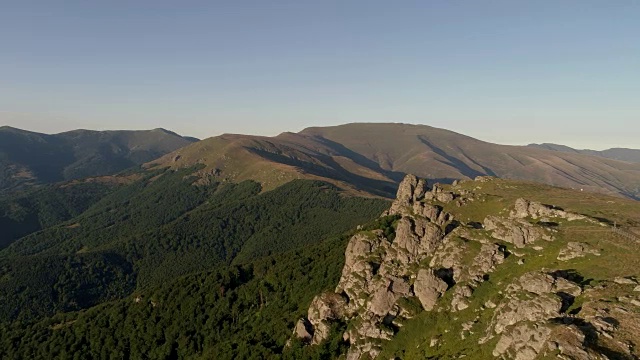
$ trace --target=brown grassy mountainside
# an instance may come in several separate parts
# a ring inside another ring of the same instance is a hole
[[[205,166],[199,174],[229,181],[252,179],[260,181],[267,190],[296,178],[324,179],[350,191],[364,192],[391,197],[395,185],[405,173],[442,181],[486,175],[539,182],[557,186],[622,195],[636,199],[640,197],[640,164],[575,153],[569,153],[524,146],[508,146],[489,143],[450,131],[422,125],[358,123],[338,126],[309,128],[297,133],[284,133],[275,137],[265,137],[227,134],[207,139],[178,150],[157,160],[152,164],[177,168],[201,164]]]
[[[640,195],[640,164],[575,153],[568,153],[524,146],[512,146],[492,144],[446,130],[420,125],[392,124],[348,124],[340,126],[304,129],[301,134],[318,137],[339,143],[351,150],[379,164],[382,169],[395,172],[410,173],[429,178],[472,178],[479,175],[489,175],[504,178],[534,181],[564,187],[620,194],[638,199]]]

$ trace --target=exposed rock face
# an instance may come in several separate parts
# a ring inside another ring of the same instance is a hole
[[[569,242],[566,247],[561,250],[557,258],[558,260],[563,261],[567,261],[575,258],[586,257],[589,253],[600,257],[600,252],[589,245],[590,244],[575,242]]]
[[[555,319],[561,318],[573,299],[582,293],[581,287],[577,284],[562,277],[563,272],[548,273],[540,272],[530,272],[520,277],[518,281],[509,286],[504,300],[495,310],[494,317],[487,331],[487,336],[480,340],[483,344],[495,335],[501,336],[493,352],[494,356],[519,359],[534,359],[545,349],[549,348],[547,345],[550,341]]]
[[[379,340],[389,340],[394,334],[388,325],[394,324],[397,319],[410,317],[410,311],[399,305],[399,298],[417,297],[426,310],[432,310],[436,305],[438,299],[450,286],[423,262],[428,257],[433,255],[442,244],[445,237],[444,229],[453,218],[440,207],[423,201],[428,190],[425,180],[408,175],[399,186],[397,197],[387,214],[401,216],[395,225],[395,237],[393,242],[385,237],[383,231],[378,230],[358,233],[351,238],[345,252],[345,263],[340,280],[334,292],[316,297],[309,309],[308,319],[313,328],[312,343],[319,343],[327,337],[331,320],[344,320],[358,324],[343,335],[351,344],[347,359],[358,359],[365,355],[374,358],[380,351]],[[300,329],[295,336],[308,339],[308,333]],[[438,189],[437,194],[447,194]]]
[[[308,312],[308,321],[312,326],[314,330],[312,342],[313,344],[317,344],[326,339],[329,334],[330,326],[330,321],[343,318],[346,308],[346,300],[338,294],[332,293],[324,293],[314,298]],[[302,335],[306,335],[303,331]]]
[[[435,275],[432,269],[421,269],[418,273],[414,286],[414,290],[424,309],[430,312],[435,306],[437,299],[444,294],[448,287],[447,283]]]
[[[296,324],[294,331],[294,336],[306,342],[308,342],[312,340],[313,336],[312,332],[313,328],[311,324],[308,320],[304,319],[300,319]]]
[[[428,185],[425,179],[419,179],[413,175],[407,175],[400,184],[397,192],[396,199],[392,205],[390,212],[392,214],[401,213],[405,207],[409,207],[414,202],[422,199],[425,193],[428,189]]]
[[[426,181],[410,175],[401,182],[396,200],[385,214],[398,216],[393,225],[395,232],[391,237],[388,228],[357,233],[350,239],[345,252],[345,263],[339,282],[334,291],[317,296],[310,306],[307,319],[301,319],[296,325],[293,335],[309,343],[317,344],[327,339],[333,321],[348,322],[349,326],[342,338],[349,342],[348,360],[373,359],[380,355],[384,342],[392,339],[404,322],[420,312],[420,304],[424,311],[461,313],[450,316],[450,320],[465,319],[465,324],[451,324],[463,340],[478,330],[483,335],[479,343],[490,347],[493,356],[503,359],[533,359],[559,354],[567,359],[603,358],[594,348],[586,345],[595,336],[612,337],[622,319],[612,320],[612,303],[616,302],[629,318],[626,327],[640,334],[640,295],[628,296],[639,285],[633,276],[616,279],[612,286],[628,287],[627,295],[599,303],[581,318],[569,312],[576,298],[585,296],[579,277],[570,271],[548,270],[531,271],[505,281],[503,272],[493,281],[486,283],[501,266],[512,266],[507,272],[529,267],[534,261],[523,261],[521,257],[543,252],[545,241],[554,241],[555,225],[546,220],[535,222],[531,220],[539,218],[590,219],[539,203],[518,199],[508,217],[486,216],[482,224],[469,218],[463,227],[442,208],[451,208],[446,203],[455,200],[466,202],[486,200],[482,196],[457,187],[461,193],[453,193],[436,184],[430,191]],[[572,242],[559,252],[558,259],[564,261],[598,252],[587,244]],[[634,346],[622,350],[624,344],[613,343],[606,346],[621,354],[632,355]],[[430,352],[440,347],[441,339],[431,338]],[[499,286],[493,297],[486,296],[492,292],[481,286]],[[640,339],[629,337],[628,344],[640,344]],[[493,181],[488,177],[481,177],[478,182]],[[603,297],[602,293],[593,293],[593,298]],[[628,307],[638,307],[638,311],[632,313]]]

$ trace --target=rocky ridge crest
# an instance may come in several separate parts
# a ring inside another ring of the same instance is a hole
[[[479,309],[469,309],[474,293],[509,256],[524,248],[542,249],[543,243],[555,241],[556,230],[546,225],[556,219],[595,221],[584,216],[523,199],[518,199],[507,217],[487,216],[482,224],[461,223],[443,209],[442,205],[453,202],[460,207],[476,200],[471,192],[446,191],[436,184],[430,188],[426,180],[408,174],[399,186],[396,200],[382,217],[389,228],[358,232],[350,239],[345,252],[345,263],[340,280],[334,291],[315,296],[306,318],[300,319],[293,335],[310,344],[319,344],[328,338],[332,324],[347,323],[343,339],[349,343],[347,359],[377,358],[386,341],[392,340],[405,321],[424,311],[450,312],[473,311],[478,314],[474,320],[464,324],[460,336],[464,338],[475,331],[484,334],[478,342],[481,347],[491,343],[493,356],[500,358],[533,359],[555,353],[567,359],[603,358],[598,350],[588,346],[589,339],[605,333],[606,323],[599,328],[591,323],[594,318],[580,318],[569,312],[576,298],[586,293],[580,275],[564,270],[544,269],[524,274],[506,286],[497,304],[489,301]],[[600,254],[585,244],[571,243],[557,255],[560,260]],[[632,358],[632,351],[619,344],[615,353]],[[488,311],[490,321],[482,323],[479,317]],[[489,182],[492,178],[482,177],[477,182]]]

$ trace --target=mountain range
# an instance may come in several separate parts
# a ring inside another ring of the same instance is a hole
[[[162,129],[143,131],[99,131],[77,130],[51,135],[32,132],[4,126],[0,130],[0,193],[24,189],[34,185],[48,184],[68,180],[105,175],[110,175],[149,161],[198,140],[180,136],[172,132]]]
[[[584,149],[580,150],[563,145],[548,143],[544,143],[542,144],[531,144],[528,146],[532,147],[550,150],[572,153],[576,153],[588,155],[599,156],[606,158],[623,161],[632,162],[640,162],[640,150],[625,148],[613,148],[601,151]]]
[[[454,179],[469,179],[478,176],[490,176],[546,183],[551,185],[620,195],[636,199],[640,197],[640,163],[608,158],[587,153],[573,152],[530,146],[513,146],[493,144],[450,131],[423,125],[364,123],[308,128],[298,133],[285,133],[272,137],[227,134],[207,139],[187,146],[154,161],[147,166],[189,167],[198,164],[202,165],[201,175],[229,181],[252,179],[261,182],[268,190],[295,178],[312,178],[331,182],[342,188],[392,197],[394,185],[404,174],[409,173],[443,182],[450,182]]]
[[[226,134],[198,141],[163,130],[110,132],[77,131],[54,135],[43,135],[5,127],[0,131],[3,190],[0,194],[0,359],[333,359],[500,358],[637,359],[640,340],[640,282],[637,271],[640,218],[639,193],[640,163],[569,151],[492,144],[434,127],[402,124],[349,124],[335,127],[318,127],[272,137]]]

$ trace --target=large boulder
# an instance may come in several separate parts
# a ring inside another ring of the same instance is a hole
[[[431,269],[421,269],[418,273],[417,277],[414,283],[414,292],[420,301],[425,310],[430,311],[434,308],[438,299],[444,294],[448,287],[448,284],[443,280],[435,275],[434,271]]]

